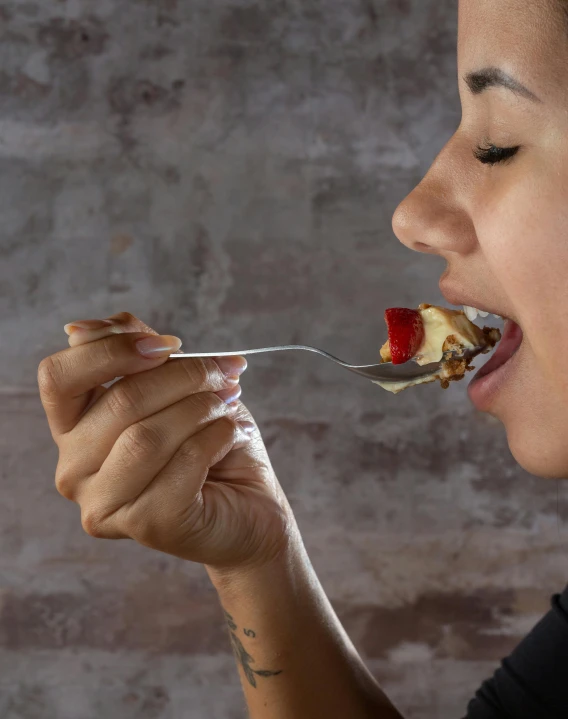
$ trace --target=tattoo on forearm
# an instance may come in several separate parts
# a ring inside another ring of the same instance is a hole
[[[247,652],[242,643],[236,634],[238,628],[232,616],[225,611],[225,615],[230,631],[230,637],[233,650],[237,663],[241,666],[248,681],[252,687],[257,688],[256,676],[267,678],[279,675],[283,671],[259,670],[255,670],[250,665],[255,663],[254,658]],[[256,638],[256,633],[250,629],[244,629],[243,632],[247,637]]]
[[[234,622],[232,616],[225,611],[225,617],[227,621],[229,627],[232,632],[233,630],[233,632],[237,630],[237,626]]]

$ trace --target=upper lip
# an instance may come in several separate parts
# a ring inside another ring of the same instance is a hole
[[[473,307],[484,312],[500,316],[505,319],[508,317],[499,309],[487,307],[470,296],[466,296],[440,282],[440,290],[445,299],[451,304],[459,306],[466,306]]]

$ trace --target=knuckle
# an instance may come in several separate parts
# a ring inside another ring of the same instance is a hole
[[[56,488],[59,494],[66,499],[73,500],[75,496],[76,486],[77,482],[76,473],[67,467],[63,468],[58,467],[56,472],[55,481]]]
[[[116,418],[121,419],[131,416],[135,408],[142,400],[143,396],[135,382],[131,381],[122,380],[112,387],[108,395],[108,405],[111,412]]]
[[[38,383],[42,400],[53,401],[57,395],[59,388],[60,365],[54,356],[49,356],[41,361],[38,368]]]
[[[234,419],[232,419],[229,417],[221,417],[216,423],[221,435],[221,442],[226,442],[228,443],[232,441],[234,437],[237,430],[237,424]]]
[[[87,508],[82,508],[81,513],[81,521],[82,527],[86,534],[94,538],[105,538],[104,525],[104,515],[98,508],[92,507]]]
[[[205,467],[206,463],[205,458],[205,453],[203,445],[199,441],[194,438],[191,438],[182,444],[177,453],[177,458],[184,467],[189,467],[198,471],[201,468]]]
[[[234,436],[237,429],[237,425],[236,421],[229,417],[221,417],[216,423],[222,434],[226,436],[227,441]]]
[[[217,395],[211,392],[204,392],[190,396],[187,401],[191,411],[197,413],[201,419],[210,419],[217,415],[218,415],[220,409],[226,408],[227,406]]]
[[[120,312],[112,316],[112,320],[120,324],[130,324],[135,323],[140,321],[134,315],[129,312]]]
[[[199,358],[192,360],[181,360],[180,363],[185,371],[189,380],[190,387],[197,389],[206,385],[209,380],[210,374],[209,368],[206,362]]]
[[[99,345],[104,355],[105,364],[114,365],[119,357],[120,349],[122,345],[124,335],[111,334],[103,338],[99,341]]]
[[[213,358],[204,358],[201,360],[205,368],[208,377],[220,375],[220,370],[219,366]]]
[[[148,455],[153,454],[162,450],[165,444],[165,438],[163,432],[156,427],[141,421],[127,428],[123,433],[121,439],[121,447],[125,451],[134,459],[138,460],[146,458]]]

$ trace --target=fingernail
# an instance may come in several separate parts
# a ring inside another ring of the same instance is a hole
[[[64,326],[64,330],[69,336],[73,334],[73,332],[83,330],[96,330],[101,329],[108,326],[112,326],[113,322],[108,320],[85,320],[70,323]]]
[[[257,428],[255,424],[249,421],[243,421],[238,423],[239,425],[247,435],[249,435],[255,432]]]
[[[221,391],[216,393],[225,403],[230,405],[234,402],[240,397],[242,393],[242,389],[240,385],[227,389]]]
[[[247,361],[244,357],[234,356],[229,357],[223,357],[215,358],[216,362],[223,373],[228,378],[237,378],[245,372],[248,365]]]
[[[180,349],[182,342],[179,338],[172,336],[152,336],[136,341],[136,347],[138,352],[145,357],[153,359],[163,356],[168,356],[176,352]]]

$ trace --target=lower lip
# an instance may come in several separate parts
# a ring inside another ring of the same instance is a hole
[[[510,377],[513,367],[512,359],[517,353],[522,343],[523,333],[519,325],[511,320],[506,320],[502,339],[492,357],[476,374],[469,387],[468,392],[470,399],[476,408],[481,411],[488,411],[496,395]]]

